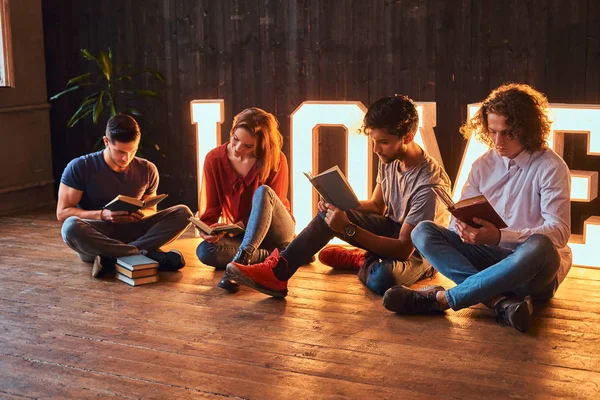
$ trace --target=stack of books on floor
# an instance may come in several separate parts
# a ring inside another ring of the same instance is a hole
[[[143,255],[132,255],[134,256],[118,257],[115,266],[115,278],[132,286],[136,286],[156,282],[159,280],[158,271],[158,263],[155,261]]]

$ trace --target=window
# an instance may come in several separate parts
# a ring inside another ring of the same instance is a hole
[[[9,8],[8,4],[9,0],[0,0],[0,87],[8,87],[13,86],[12,56],[11,49],[10,22],[9,19]]]

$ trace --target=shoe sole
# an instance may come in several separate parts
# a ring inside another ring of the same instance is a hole
[[[521,332],[525,332],[528,330],[530,317],[531,316],[530,312],[529,307],[526,301],[522,301],[517,307],[514,312],[510,321],[512,326],[516,329]]]
[[[272,297],[283,298],[287,296],[288,290],[286,289],[282,291],[271,289],[255,282],[242,273],[237,267],[231,264],[228,264],[226,270],[227,275],[238,283],[252,288],[265,294],[272,296]]]

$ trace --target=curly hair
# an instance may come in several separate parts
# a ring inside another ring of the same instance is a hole
[[[548,116],[548,102],[545,96],[527,84],[507,83],[492,91],[489,96],[485,99],[477,113],[460,128],[460,132],[467,140],[474,134],[477,140],[491,148],[495,145],[490,136],[487,118],[488,114],[492,113],[506,117],[505,123],[509,127],[507,135],[510,140],[517,138],[527,152],[534,152],[548,147],[547,140],[551,131],[551,122]]]
[[[234,117],[233,124],[229,135],[233,135],[236,129],[242,128],[248,131],[252,137],[256,138],[256,157],[261,164],[260,179],[262,182],[266,181],[272,171],[279,171],[280,154],[283,143],[283,137],[279,130],[279,124],[274,115],[256,107],[252,107],[242,111]]]
[[[395,136],[402,138],[408,134],[415,133],[418,127],[419,117],[415,103],[408,96],[396,94],[396,95],[381,98],[371,104],[364,118],[362,127],[359,132],[365,134],[374,129],[382,129]]]

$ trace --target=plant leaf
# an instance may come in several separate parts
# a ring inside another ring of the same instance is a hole
[[[97,124],[100,116],[102,114],[104,107],[103,102],[103,98],[104,92],[101,92],[101,93],[96,102],[94,108],[93,120],[94,124]]]
[[[103,142],[103,136],[101,136],[97,141],[94,146],[92,151],[95,151],[100,150],[102,142]]]
[[[91,73],[86,73],[70,79],[67,84],[67,87],[71,86],[71,85],[79,82],[92,75],[93,73],[89,72]]]
[[[166,82],[163,76],[157,71],[152,70],[148,70],[148,72],[152,73],[158,80],[164,83]]]
[[[109,57],[107,53],[103,51],[100,51],[100,59],[99,64],[103,73],[108,81],[112,80],[111,79],[112,73],[112,61]]]
[[[80,51],[83,57],[89,60],[96,61],[98,64],[98,59],[94,56],[86,49],[80,49]]]
[[[117,111],[116,111],[114,95],[109,92],[107,92],[109,97],[109,102],[111,110],[111,117],[117,115]]]
[[[132,80],[132,77],[128,75],[124,75],[126,76],[122,76],[117,79],[117,81],[128,80]]]
[[[95,99],[85,99],[81,104],[79,108],[73,115],[67,123],[67,127],[70,128],[76,124],[83,116],[89,114],[89,112],[93,111],[94,107]]]
[[[65,94],[76,90],[82,87],[87,86],[91,86],[96,84],[93,83],[83,83],[85,84],[80,84],[67,89],[53,96],[49,99],[51,101],[56,99]]]
[[[87,106],[83,106],[78,109],[73,115],[68,122],[67,125],[68,128],[72,128],[76,123],[84,117],[91,113],[93,110],[93,105],[89,105]]]
[[[103,91],[96,92],[86,97],[84,100],[92,99],[98,97],[100,94],[105,92],[105,90],[101,90]]]

